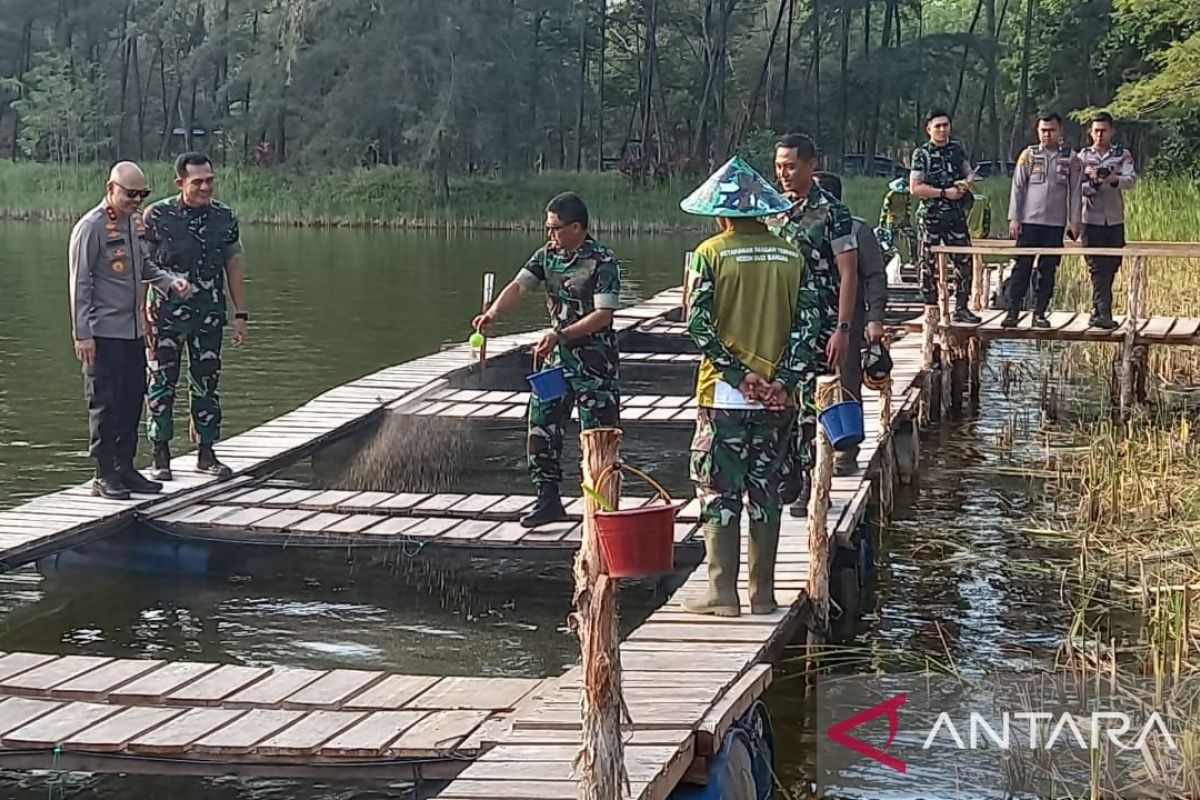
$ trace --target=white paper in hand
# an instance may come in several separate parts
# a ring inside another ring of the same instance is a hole
[[[723,380],[717,380],[715,387],[713,408],[728,409],[756,410],[765,408],[762,403],[748,400],[739,390]]]

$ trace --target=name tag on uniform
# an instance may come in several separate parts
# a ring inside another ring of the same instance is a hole
[[[764,408],[763,404],[749,400],[735,387],[723,380],[718,379],[715,386],[713,408],[737,410],[758,410]]]

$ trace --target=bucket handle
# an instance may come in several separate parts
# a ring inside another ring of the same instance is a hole
[[[603,485],[604,481],[613,476],[616,471],[625,470],[632,472],[640,477],[648,483],[658,492],[660,497],[669,505],[673,502],[672,498],[662,485],[643,471],[630,465],[616,462],[601,472],[596,481],[597,490]]]
[[[852,399],[861,404],[862,402],[861,396],[855,396],[855,394],[844,387],[840,380],[840,370],[839,373],[839,384],[838,388],[840,394],[847,395]],[[840,402],[845,402],[845,399],[837,401]]]

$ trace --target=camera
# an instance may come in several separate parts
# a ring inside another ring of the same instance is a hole
[[[1102,167],[1104,166],[1096,168],[1096,175],[1097,179],[1102,181],[1108,178],[1111,174],[1111,169],[1108,167]]]

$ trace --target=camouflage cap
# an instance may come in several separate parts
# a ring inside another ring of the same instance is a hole
[[[893,191],[898,192],[908,192],[908,181],[904,178],[898,177],[889,184],[889,188]]]
[[[717,170],[702,184],[680,203],[680,208],[687,213],[704,216],[725,217],[762,217],[786,212],[793,204],[740,157],[734,156]]]

